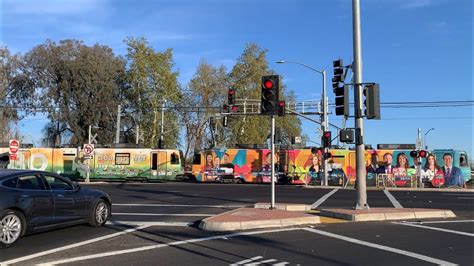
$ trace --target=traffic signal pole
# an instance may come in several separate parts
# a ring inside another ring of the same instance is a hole
[[[368,209],[366,185],[365,153],[364,140],[364,134],[362,110],[361,105],[362,107],[362,70],[361,47],[360,18],[360,5],[359,0],[352,0],[353,8],[353,54],[354,60],[353,64],[354,82],[354,111],[356,135],[356,168],[357,198],[356,209]]]
[[[323,133],[328,130],[328,124],[327,107],[326,86],[326,72],[324,69],[321,74],[322,74],[322,88],[323,86],[322,95],[322,108],[323,110],[321,128]],[[326,153],[329,151],[327,150],[331,147],[325,147],[324,150],[322,157],[323,157],[323,171],[324,185],[328,186],[327,166],[327,162]]]
[[[273,114],[271,117],[271,209],[275,209],[275,160],[274,162],[275,154],[275,147],[274,143],[275,139],[275,117]]]

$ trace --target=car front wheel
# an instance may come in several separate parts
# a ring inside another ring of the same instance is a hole
[[[12,210],[4,210],[0,215],[0,247],[7,247],[13,245],[19,239],[23,232],[24,226],[24,220],[23,216],[20,212]]]
[[[103,226],[106,222],[108,219],[110,215],[110,209],[109,204],[105,201],[101,199],[96,203],[94,208],[93,208],[91,213],[90,216],[89,224],[92,226],[96,227]]]

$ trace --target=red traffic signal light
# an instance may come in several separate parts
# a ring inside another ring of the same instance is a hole
[[[324,131],[323,134],[321,143],[323,147],[325,147],[329,148],[331,145],[331,131]]]
[[[261,86],[261,115],[278,115],[279,95],[279,75],[271,75],[269,76],[263,76]]]
[[[231,105],[235,104],[235,95],[236,93],[234,89],[229,89],[228,92],[228,104]]]
[[[273,86],[273,81],[270,79],[268,79],[264,81],[263,84],[265,89],[271,89]]]
[[[278,116],[284,116],[286,112],[285,113],[285,108],[286,104],[285,101],[279,101],[278,112]]]
[[[423,150],[422,150],[418,152],[419,156],[419,157],[424,158],[427,156],[427,152]]]
[[[237,105],[233,105],[232,107],[231,105],[231,111],[234,112],[238,112],[238,106]]]
[[[227,105],[223,105],[222,112],[224,113],[228,113],[229,111],[229,106]]]

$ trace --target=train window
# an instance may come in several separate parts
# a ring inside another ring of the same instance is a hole
[[[130,165],[130,153],[116,153],[115,156],[115,165]]]
[[[202,164],[201,163],[201,154],[199,153],[195,153],[194,156],[193,160],[193,164],[198,165]]]
[[[176,153],[172,153],[171,155],[170,162],[172,164],[179,164],[179,157]]]
[[[158,154],[156,153],[152,153],[152,168],[150,169],[155,170],[157,170],[158,158]]]
[[[459,166],[462,167],[466,167],[468,166],[468,162],[467,155],[465,154],[461,154],[460,157]]]

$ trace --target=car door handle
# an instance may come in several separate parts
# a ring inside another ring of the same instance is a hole
[[[64,195],[60,195],[62,194],[58,195],[57,196],[57,197],[64,198]]]

